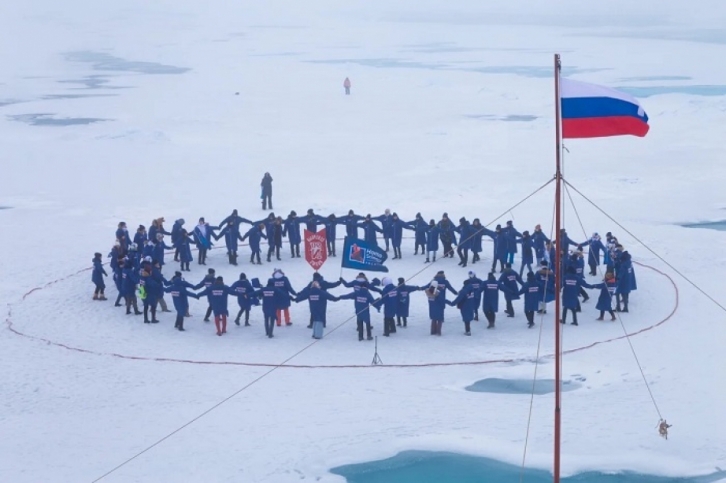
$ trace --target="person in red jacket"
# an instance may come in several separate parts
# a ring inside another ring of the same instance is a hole
[[[351,95],[350,94],[351,83],[348,77],[346,77],[343,84],[345,90],[345,94],[347,95]]]

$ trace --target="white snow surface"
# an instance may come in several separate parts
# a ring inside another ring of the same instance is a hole
[[[2,268],[0,300],[10,306],[12,327],[30,337],[0,330],[3,359],[0,424],[0,482],[91,482],[265,373],[269,367],[157,361],[153,359],[278,364],[311,343],[306,303],[292,306],[294,326],[277,328],[274,340],[264,338],[259,308],[253,312],[253,328],[234,327],[221,339],[200,317],[206,304],[193,300],[185,334],[172,330],[173,314],[162,314],[159,326],[149,326],[111,306],[116,291],[108,278],[109,303],[91,302],[90,272],[69,276],[89,266],[94,251],[109,253],[117,221],[125,220],[131,229],[164,215],[167,229],[180,216],[191,226],[200,215],[215,223],[237,208],[244,217],[260,219],[259,181],[265,170],[273,174],[275,212],[378,213],[389,207],[404,218],[479,217],[483,223],[512,219],[520,230],[552,224],[553,192],[551,186],[508,214],[507,209],[552,177],[554,164],[552,53],[561,52],[566,75],[607,86],[724,85],[726,73],[718,60],[726,57],[726,3],[715,1],[553,1],[446,2],[442,0],[210,2],[176,0],[107,2],[30,0],[0,7],[0,207]],[[539,331],[526,329],[520,301],[514,320],[500,315],[494,332],[475,322],[472,337],[465,337],[457,310],[449,308],[442,338],[429,337],[425,297],[413,294],[410,327],[378,343],[384,364],[415,364],[506,359],[512,362],[434,367],[281,368],[101,481],[115,482],[233,482],[344,481],[327,471],[333,466],[388,457],[407,449],[451,450],[521,463],[530,397],[466,392],[462,388],[485,377],[532,378]],[[656,435],[657,415],[626,341],[616,340],[565,356],[563,376],[587,380],[563,399],[563,468],[569,474],[583,470],[631,470],[664,475],[698,475],[726,465],[725,314],[623,231],[573,194],[587,233],[613,231],[638,261],[670,274],[678,288],[659,272],[636,265],[639,288],[623,321],[630,333],[657,324],[678,308],[668,321],[631,339],[661,412],[673,426],[668,442]],[[670,94],[640,99],[652,124],[648,137],[566,141],[565,178],[723,304],[724,232],[681,228],[678,223],[723,219],[725,97]],[[368,366],[373,356],[373,344],[357,341],[350,320],[354,306],[345,300],[330,306],[328,336],[289,362],[298,365]],[[301,259],[250,267],[244,246],[239,269],[228,266],[222,249],[213,251],[208,261],[231,283],[241,271],[264,280],[279,266],[300,290],[313,272]],[[527,457],[529,466],[551,468],[553,398],[535,396]],[[595,323],[594,298],[583,307],[581,327],[565,327],[564,346],[569,350],[624,335],[620,324]],[[14,120],[26,114],[52,114],[54,118],[99,118],[107,121],[73,126],[32,125]],[[457,288],[468,271],[445,259],[417,275],[411,283],[424,284],[441,268]],[[403,261],[388,261],[392,277],[412,276],[424,266],[406,239]],[[147,74],[148,64],[121,71],[120,60],[188,68],[187,72]],[[587,238],[568,203],[564,221],[573,239]],[[543,320],[542,356],[553,352],[552,319]],[[553,378],[552,358],[542,357],[538,377]],[[341,275],[333,258],[321,270],[329,281]],[[207,271],[194,264],[186,279],[197,283]],[[532,122],[503,122],[508,115],[537,116]],[[491,247],[487,244],[478,274],[485,277]],[[342,95],[343,78],[352,79],[352,96]],[[647,80],[653,76],[686,76],[689,80]],[[47,96],[92,94],[104,97],[51,98]],[[382,318],[374,313],[375,333],[380,334]],[[27,291],[61,280],[22,299]]]

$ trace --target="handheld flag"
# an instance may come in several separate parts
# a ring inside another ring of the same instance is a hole
[[[371,271],[388,272],[388,268],[383,265],[387,257],[385,251],[374,245],[362,240],[349,237],[345,238],[341,267],[365,271]]]
[[[644,137],[649,130],[648,117],[636,99],[628,94],[603,86],[567,79],[561,79],[560,88],[562,131],[562,138],[589,138],[628,135]]]
[[[320,269],[327,259],[326,229],[323,229],[318,232],[311,232],[306,229],[304,230],[305,252],[305,256],[306,260],[314,270],[318,271]]]

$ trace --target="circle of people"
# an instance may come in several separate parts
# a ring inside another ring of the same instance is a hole
[[[419,212],[413,221],[405,222],[388,209],[380,216],[359,216],[351,210],[344,216],[318,216],[311,208],[301,218],[292,210],[285,220],[271,212],[265,219],[254,222],[240,216],[236,209],[216,227],[201,219],[191,232],[184,228],[185,219],[176,220],[170,233],[164,229],[164,217],[153,220],[148,232],[143,224],[130,236],[125,222],[120,222],[116,231],[116,241],[108,256],[118,294],[115,306],[126,306],[126,314],[144,314],[144,323],[157,324],[157,305],[165,312],[170,312],[164,299],[165,292],[171,294],[176,315],[175,328],[184,332],[184,318],[189,316],[189,298],[206,297],[209,305],[204,319],[207,323],[213,313],[217,336],[227,333],[228,296],[236,297],[239,308],[234,324],[249,326],[250,310],[261,304],[267,337],[272,338],[274,326],[291,325],[289,309],[292,302],[308,301],[313,338],[322,338],[326,321],[327,301],[353,300],[359,340],[372,340],[370,309],[383,310],[383,336],[389,336],[407,325],[411,293],[423,290],[428,301],[432,335],[441,335],[446,305],[460,309],[465,335],[471,335],[471,321],[478,321],[480,308],[488,322],[488,329],[495,328],[501,291],[506,302],[506,317],[515,317],[513,301],[522,298],[528,328],[534,327],[534,313],[546,313],[547,304],[555,300],[555,243],[546,236],[538,224],[532,232],[518,232],[511,220],[491,230],[483,226],[478,218],[469,223],[463,216],[456,226],[445,212],[440,221],[431,220],[427,223]],[[335,282],[328,282],[316,271],[310,284],[299,292],[295,291],[282,270],[276,269],[264,286],[255,278],[248,280],[244,273],[229,287],[212,267],[197,285],[185,281],[181,272],[191,271],[192,243],[198,249],[198,265],[206,265],[207,253],[215,240],[224,239],[229,263],[237,266],[238,242],[248,240],[251,252],[250,263],[261,264],[261,239],[268,241],[267,261],[279,260],[283,237],[288,239],[292,258],[300,258],[300,225],[315,233],[320,225],[325,227],[329,256],[336,257],[336,227],[344,224],[347,237],[358,238],[358,229],[363,229],[365,242],[377,245],[377,233],[383,236],[386,251],[394,250],[393,260],[402,258],[401,245],[405,228],[415,232],[415,255],[425,255],[425,263],[435,261],[441,241],[444,257],[454,257],[454,245],[462,267],[466,267],[472,251],[472,263],[480,262],[483,236],[489,236],[493,242],[492,267],[486,279],[479,279],[472,270],[458,292],[440,270],[430,283],[423,286],[407,285],[403,277],[395,283],[388,277],[369,281],[363,272],[350,282],[341,278]],[[577,313],[581,311],[580,296],[584,302],[590,298],[584,288],[600,290],[596,308],[600,313],[598,320],[603,320],[606,312],[616,321],[615,311],[628,312],[629,294],[637,288],[631,257],[609,231],[604,243],[596,232],[583,243],[573,242],[564,228],[560,232],[563,324],[572,313],[572,325],[578,325]],[[93,300],[106,300],[102,254],[94,253],[92,281],[95,285]],[[180,270],[169,280],[162,273],[166,250],[174,250],[174,261],[180,262]],[[606,272],[601,282],[589,284],[584,275],[586,246],[589,275],[596,276],[602,253]],[[341,285],[353,291],[336,297],[327,291]],[[512,268],[516,254],[521,251],[519,273]],[[249,224],[250,228],[242,235],[242,224]],[[164,235],[171,236],[171,245],[165,244]],[[138,297],[143,301],[143,312],[138,309]],[[448,290],[456,297],[450,300],[445,297]]]

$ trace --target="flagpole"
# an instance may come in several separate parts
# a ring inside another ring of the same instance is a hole
[[[555,236],[555,267],[553,271],[555,279],[555,391],[554,438],[554,455],[553,478],[554,483],[560,483],[560,472],[561,420],[561,326],[560,322],[561,298],[560,293],[562,272],[561,267],[561,203],[562,199],[561,192],[562,175],[561,170],[561,113],[560,90],[560,73],[561,63],[559,54],[555,54],[554,58],[556,133],[556,187]]]

